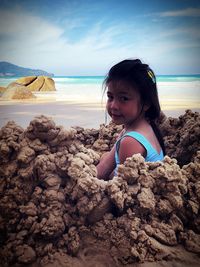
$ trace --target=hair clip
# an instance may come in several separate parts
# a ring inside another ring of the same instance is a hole
[[[154,75],[152,71],[151,70],[147,70],[148,76],[152,79],[153,83],[156,83],[156,80]]]

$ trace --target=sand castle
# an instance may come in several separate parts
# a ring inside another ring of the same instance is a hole
[[[167,154],[163,161],[154,163],[144,162],[143,156],[135,155],[127,159],[124,164],[119,167],[118,175],[111,180],[100,180],[96,178],[96,167],[101,155],[112,147],[120,130],[120,126],[112,125],[101,125],[99,129],[85,129],[78,127],[68,129],[55,125],[54,121],[44,116],[36,117],[25,130],[13,122],[8,122],[0,131],[0,225],[1,239],[0,254],[2,266],[51,266],[137,266],[142,266],[148,262],[165,263],[182,264],[182,266],[198,266],[200,249],[200,113],[188,111],[177,119],[167,118],[163,115],[158,123],[164,136]]]

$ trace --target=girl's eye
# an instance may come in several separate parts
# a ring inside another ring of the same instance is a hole
[[[108,101],[112,101],[113,100],[113,96],[109,95],[107,95]]]
[[[123,97],[120,97],[120,100],[124,102],[128,101],[129,99],[129,98],[125,96],[121,96]]]

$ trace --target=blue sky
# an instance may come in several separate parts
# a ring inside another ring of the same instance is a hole
[[[63,0],[52,1],[48,0],[0,0],[0,61],[7,61],[21,66],[46,70],[57,75],[105,75],[110,67],[117,62],[126,58],[139,58],[150,65],[157,74],[183,74],[200,73],[200,0],[194,0],[151,0],[147,1],[137,0],[125,0],[121,1],[113,0],[102,1],[87,0],[83,1]]]

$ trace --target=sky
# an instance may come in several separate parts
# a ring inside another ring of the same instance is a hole
[[[144,62],[150,65],[156,74],[196,74],[200,72],[200,0],[194,0],[123,0],[55,0],[0,0],[0,61],[6,61],[23,67],[46,70],[57,75],[106,75],[110,67],[123,59],[132,58],[139,58]]]

